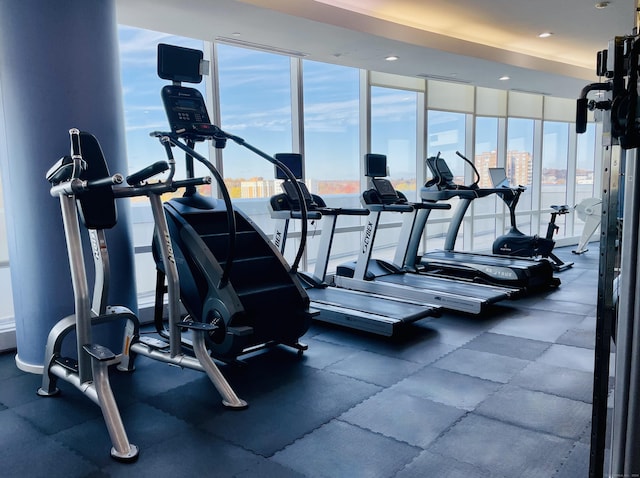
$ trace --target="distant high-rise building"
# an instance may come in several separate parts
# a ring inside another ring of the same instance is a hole
[[[531,154],[525,151],[508,151],[507,154],[506,167],[507,175],[512,185],[532,185],[532,170],[533,162]]]
[[[261,179],[247,180],[243,180],[240,185],[241,195],[242,198],[259,198],[270,197],[276,194],[275,181],[273,180],[265,180]]]
[[[530,185],[532,182],[532,157],[530,153],[525,151],[508,151],[507,154],[505,170],[511,184],[514,185]],[[496,150],[488,152],[484,152],[475,155],[475,165],[480,175],[479,186],[485,188],[491,188],[492,185],[489,173],[489,168],[497,167],[498,163]]]
[[[497,166],[497,151],[491,151],[489,152],[484,152],[476,155],[475,158],[474,163],[478,171],[480,176],[480,180],[478,184],[481,188],[491,188],[492,185],[489,173],[489,169]]]

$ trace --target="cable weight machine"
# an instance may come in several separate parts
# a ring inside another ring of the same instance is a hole
[[[637,279],[640,270],[637,245],[640,233],[640,182],[635,180],[637,172],[637,149],[640,145],[640,121],[638,105],[638,72],[640,57],[640,40],[636,27],[634,35],[616,37],[610,41],[609,47],[597,54],[597,73],[604,81],[585,86],[577,102],[576,119],[576,132],[586,132],[587,112],[598,110],[602,116],[603,179],[598,296],[597,306],[589,477],[616,476],[640,476],[640,357],[636,352],[640,347],[640,283]],[[606,474],[604,469],[607,438],[607,407],[609,392],[610,354],[615,350],[615,371],[610,466]],[[589,94],[595,91],[600,93],[598,99],[589,99]]]

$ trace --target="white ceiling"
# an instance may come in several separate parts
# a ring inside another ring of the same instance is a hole
[[[309,59],[410,76],[426,76],[449,79],[486,87],[535,92],[570,98],[577,97],[583,85],[595,81],[596,52],[603,49],[614,36],[632,34],[635,23],[635,0],[610,0],[608,8],[596,9],[594,0],[236,0],[116,0],[118,23],[207,40],[225,38],[304,54]],[[547,31],[554,33],[550,38],[540,39],[538,34]],[[397,55],[399,60],[392,62],[383,60],[386,55]],[[511,80],[501,81],[497,78],[508,75]]]

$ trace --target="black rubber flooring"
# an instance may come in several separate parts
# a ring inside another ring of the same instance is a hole
[[[212,385],[202,373],[168,366],[140,356],[134,374],[112,373],[113,387],[130,440],[141,448],[139,460],[133,464],[119,464],[109,458],[110,442],[99,409],[72,386],[59,380],[61,395],[53,399],[36,396],[41,376],[21,372],[15,367],[14,352],[0,354],[0,477],[230,477],[511,478],[570,478],[587,476],[588,466],[598,255],[596,249],[573,258],[569,249],[559,249],[559,256],[575,262],[574,268],[558,274],[562,281],[560,288],[515,301],[501,302],[482,317],[448,314],[414,323],[398,337],[389,339],[315,323],[303,340],[310,348],[302,357],[285,348],[275,348],[247,357],[244,366],[221,365],[222,370],[239,396],[250,403],[245,411],[226,411]]]

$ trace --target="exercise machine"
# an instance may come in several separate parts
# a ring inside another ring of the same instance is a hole
[[[540,257],[549,260],[554,271],[560,272],[572,267],[573,262],[564,262],[552,252],[555,245],[554,236],[560,228],[556,223],[557,216],[567,215],[570,211],[569,205],[550,205],[552,210],[545,237],[543,238],[537,235],[527,235],[521,232],[517,227],[515,211],[521,194],[526,189],[522,186],[511,188],[504,168],[488,168],[494,188],[505,188],[514,190],[514,195],[500,195],[509,210],[510,230],[505,234],[498,237],[493,243],[492,252],[498,255],[503,255],[532,258]],[[473,167],[476,172],[475,165],[459,153],[456,153],[467,161]],[[435,162],[436,167],[444,163]]]
[[[584,225],[582,234],[577,247],[571,253],[578,254],[582,254],[588,251],[587,246],[592,236],[600,225],[602,217],[602,200],[598,198],[588,198],[583,200],[575,206],[575,211],[579,219],[585,223]]]
[[[640,318],[638,311],[638,252],[638,232],[640,228],[640,183],[638,179],[638,149],[640,145],[638,90],[640,53],[639,19],[636,15],[635,27],[632,35],[618,36],[609,41],[608,48],[597,53],[596,74],[602,81],[586,85],[581,91],[576,107],[576,133],[584,133],[587,128],[588,111],[597,110],[598,118],[602,123],[602,193],[597,302],[596,315],[589,477],[614,476],[632,476],[640,474],[640,430],[639,361],[639,342]],[[611,356],[615,356],[615,366],[611,367]],[[592,92],[597,92],[595,99],[588,98]],[[604,469],[607,461],[610,468]]]
[[[174,161],[172,149],[176,148],[184,152],[188,179],[192,177],[194,160],[204,165],[216,180],[221,199],[203,196],[194,188],[187,189],[182,197],[172,199],[163,204],[179,275],[180,301],[192,322],[215,325],[215,330],[207,334],[207,348],[213,356],[223,361],[236,361],[237,357],[264,347],[279,344],[291,346],[301,354],[307,347],[298,340],[308,330],[313,312],[309,306],[309,299],[296,274],[304,245],[302,241],[295,260],[290,267],[270,240],[247,215],[232,205],[229,193],[220,174],[211,162],[193,149],[198,142],[212,141],[217,149],[224,148],[229,139],[285,170],[286,174],[293,176],[283,164],[239,138],[211,124],[203,97],[197,89],[183,86],[182,82],[199,83],[201,79],[202,51],[160,44],[158,48],[158,71],[161,78],[171,80],[172,84],[163,87],[161,94],[171,131],[150,133],[161,141],[170,161]],[[164,297],[167,289],[165,261],[159,260],[158,252],[161,239],[156,233],[153,246],[157,267],[155,322],[158,333],[165,338],[171,334],[164,320]],[[307,210],[303,207],[301,213],[305,216]]]
[[[95,401],[102,409],[113,444],[111,456],[118,461],[134,461],[138,454],[137,448],[129,443],[109,384],[108,367],[115,364],[120,371],[134,371],[134,357],[141,355],[173,365],[205,372],[222,397],[222,404],[229,409],[241,410],[247,407],[247,403],[236,395],[209,354],[205,344],[205,335],[216,332],[216,326],[187,320],[181,321],[179,313],[178,276],[160,196],[180,189],[211,183],[211,178],[197,178],[179,181],[173,181],[174,165],[159,161],[125,178],[128,186],[123,185],[124,179],[120,174],[110,176],[100,145],[92,134],[71,129],[72,155],[63,157],[46,175],[53,185],[52,194],[60,197],[72,275],[76,313],[57,323],[50,332],[45,350],[46,370],[38,395],[51,396],[58,394],[56,384],[58,377],[69,381]],[[154,217],[156,236],[162,239],[162,260],[169,279],[169,321],[172,333],[168,342],[141,333],[138,318],[126,307],[105,305],[109,290],[110,263],[105,231],[115,226],[117,222],[115,199],[141,196],[149,197]],[[102,346],[92,343],[92,328],[97,325],[119,321],[123,324],[122,352],[117,355]],[[91,303],[89,295],[78,216],[89,233],[94,262],[95,278]],[[77,341],[77,359],[63,356],[64,340],[75,330]],[[166,180],[148,184],[148,179],[167,170],[171,171]],[[192,334],[191,346],[187,352],[182,345],[182,335],[188,331]]]
[[[447,230],[443,249],[430,251],[419,255],[418,250],[422,242],[422,234],[429,218],[430,209],[418,210],[414,227],[397,248],[395,262],[428,275],[448,277],[480,283],[516,288],[525,293],[546,289],[560,285],[560,280],[553,276],[553,269],[549,261],[536,261],[532,259],[461,251],[455,250],[455,242],[464,217],[471,203],[476,199],[496,194],[506,202],[513,200],[518,193],[518,189],[506,188],[478,188],[479,178],[471,185],[462,185],[454,183],[454,176],[442,157],[438,155],[426,159],[426,164],[433,177],[427,181],[419,192],[423,203],[431,204],[458,198],[459,200]]]
[[[323,227],[320,235],[317,256],[313,273],[299,271],[298,274],[311,300],[311,307],[320,311],[315,320],[326,322],[385,336],[392,336],[407,324],[428,317],[440,315],[441,307],[414,303],[393,298],[374,295],[347,289],[341,289],[331,285],[325,280],[337,221],[339,217],[350,216],[367,216],[371,212],[365,208],[328,208],[322,197],[310,193],[303,181],[302,166],[302,155],[295,153],[279,153],[274,156],[288,167],[297,179],[307,208],[309,220],[322,220]],[[273,196],[270,201],[271,216],[275,219],[274,243],[284,253],[291,219],[300,219],[300,201],[291,180],[276,167],[276,179],[282,180],[283,193]]]
[[[93,342],[93,327],[105,323],[127,323],[133,331],[138,329],[138,318],[126,307],[104,305],[106,294],[104,278],[108,276],[108,264],[102,261],[101,245],[105,244],[103,231],[116,225],[115,207],[107,208],[112,199],[112,185],[122,183],[122,175],[110,176],[105,168],[88,167],[81,153],[81,145],[88,149],[89,145],[82,144],[79,129],[70,129],[71,155],[63,157],[46,173],[47,180],[52,184],[51,195],[59,198],[61,207],[74,296],[74,313],[57,322],[49,333],[45,350],[43,379],[37,395],[48,397],[58,395],[57,380],[61,379],[69,382],[100,407],[112,444],[111,457],[119,462],[131,462],[138,460],[138,447],[129,442],[110,384],[108,367],[121,361],[129,351],[125,343],[122,353],[116,354],[106,347]],[[96,266],[96,274],[93,301],[91,299],[84,259],[79,216],[83,224],[88,229]],[[75,349],[76,357],[63,356],[63,346],[74,331],[76,340]]]
[[[400,262],[393,262],[372,258],[373,247],[381,214],[391,212],[404,214],[399,243],[406,242],[415,228],[417,212],[435,209],[450,209],[449,204],[431,202],[413,203],[408,201],[404,195],[396,190],[387,178],[386,155],[369,153],[365,155],[365,171],[370,187],[362,195],[363,205],[371,211],[362,233],[362,243],[356,261],[339,265],[333,278],[334,285],[344,288],[399,298],[420,303],[438,305],[450,310],[472,314],[480,314],[491,304],[514,296],[516,289],[453,280],[414,273],[418,271],[405,268]]]

